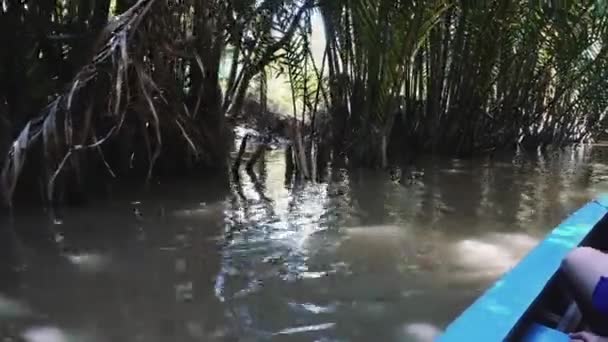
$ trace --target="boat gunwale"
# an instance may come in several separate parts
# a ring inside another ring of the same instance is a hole
[[[569,251],[583,243],[608,217],[608,194],[599,196],[574,212],[551,231],[516,265],[504,274],[453,321],[436,341],[445,342],[468,340],[477,341],[501,341],[509,338],[523,322],[524,317],[539,299],[544,290],[556,276],[562,261]]]

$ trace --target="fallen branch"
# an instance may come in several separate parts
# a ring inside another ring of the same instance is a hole
[[[260,143],[256,150],[247,164],[246,169],[249,171],[253,170],[253,168],[260,158],[262,158],[268,148],[267,144],[265,142],[261,143]]]
[[[247,134],[242,139],[238,153],[233,165],[233,173],[238,173],[239,168],[242,161],[242,158],[246,150],[247,142],[250,136],[251,135]]]

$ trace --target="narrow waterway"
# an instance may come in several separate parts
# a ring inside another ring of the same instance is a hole
[[[517,262],[556,224],[599,192],[608,191],[608,148],[586,147],[544,154],[524,153],[513,156],[468,160],[431,158],[419,160],[414,166],[389,172],[354,171],[330,168],[321,183],[286,183],[282,150],[271,151],[252,177],[244,172],[228,193],[215,182],[159,184],[146,191],[118,186],[112,198],[62,212],[55,221],[42,211],[20,209],[13,218],[2,221],[0,244],[0,338],[18,337],[28,342],[99,341],[430,341],[491,283]]]

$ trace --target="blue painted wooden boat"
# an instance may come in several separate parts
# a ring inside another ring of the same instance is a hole
[[[437,339],[442,342],[478,341],[482,342],[499,341],[524,341],[528,342],[555,341],[569,341],[567,333],[578,328],[583,324],[577,306],[568,294],[559,270],[562,261],[569,251],[580,245],[597,247],[608,246],[608,195],[600,196],[577,211],[547,235],[545,239],[514,267],[500,279],[448,326],[444,334]]]

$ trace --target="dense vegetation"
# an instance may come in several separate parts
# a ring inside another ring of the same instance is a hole
[[[282,75],[288,79],[293,97],[293,121],[286,131],[292,139],[293,162],[304,178],[313,177],[313,155],[345,156],[351,166],[387,166],[390,156],[427,152],[465,155],[505,148],[557,145],[590,140],[603,129],[608,105],[608,4],[602,0],[574,2],[496,0],[492,1],[276,0],[52,0],[38,1],[0,0],[0,146],[2,174],[0,180],[4,203],[9,204],[16,193],[42,193],[49,202],[80,194],[110,176],[115,178],[213,174],[226,174],[227,153],[234,139],[227,118],[242,115],[246,96],[254,94],[260,106],[248,115],[266,111],[268,76]],[[316,63],[311,50],[311,16],[322,15],[327,43],[322,63]],[[229,65],[225,78],[220,77],[222,63]]]
[[[327,1],[322,8],[329,40],[328,51],[332,112],[335,116],[334,135],[336,142],[348,141],[353,145],[352,158],[369,165],[386,163],[386,148],[390,143],[409,150],[467,154],[520,144],[527,146],[570,143],[589,139],[602,125],[608,106],[608,15],[606,2],[599,1],[565,2],[546,2],[504,0],[492,1],[352,1]]]

